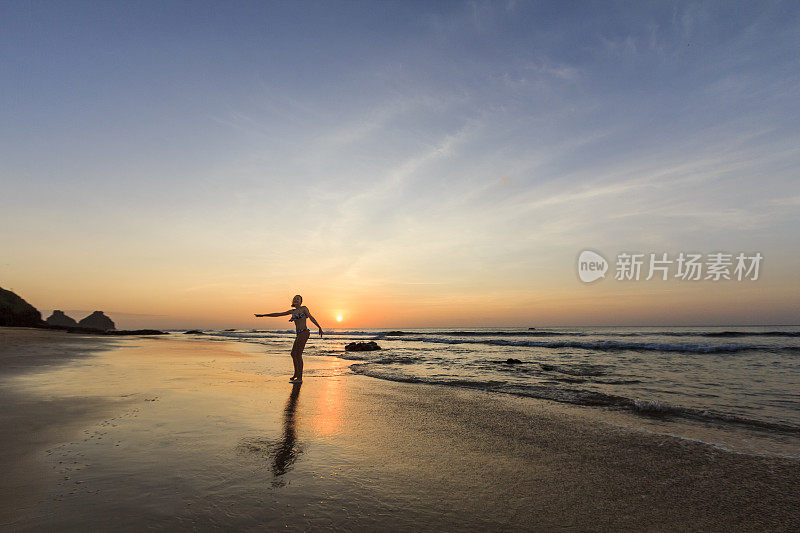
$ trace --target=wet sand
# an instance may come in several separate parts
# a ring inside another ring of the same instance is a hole
[[[541,401],[428,385],[395,383],[347,373],[349,362],[332,358],[306,357],[306,378],[300,387],[288,383],[292,363],[287,354],[266,347],[181,337],[105,339],[13,328],[0,328],[0,395],[6,408],[0,418],[5,453],[0,455],[1,526],[4,530],[167,529],[226,529],[465,530],[503,529],[544,531],[793,530],[800,528],[800,461],[734,454],[698,443],[631,431],[594,420],[584,412]]]

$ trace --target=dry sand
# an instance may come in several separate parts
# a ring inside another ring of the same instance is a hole
[[[672,531],[676,530],[753,531],[800,529],[800,461],[733,454],[698,443],[635,432],[592,420],[591,413],[539,401],[436,386],[387,382],[348,373],[348,361],[306,356],[306,378],[300,387],[287,382],[292,363],[283,351],[264,354],[260,346],[179,337],[108,339],[4,327],[0,331],[0,394],[5,408],[0,416],[3,438],[0,521],[4,530],[169,529],[227,529],[464,530]]]

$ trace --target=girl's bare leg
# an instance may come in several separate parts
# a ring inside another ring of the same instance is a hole
[[[309,330],[298,334],[296,338],[291,352],[294,368],[294,373],[293,378],[302,378],[303,366],[302,354],[307,341],[310,335]]]

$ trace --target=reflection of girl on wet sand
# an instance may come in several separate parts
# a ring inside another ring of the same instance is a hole
[[[319,329],[320,338],[323,334],[323,330],[306,306],[302,306],[302,296],[295,295],[291,304],[294,309],[281,312],[262,314],[255,314],[256,317],[274,317],[283,316],[291,314],[290,322],[295,322],[296,330],[296,337],[292,349],[291,354],[294,366],[294,374],[289,380],[293,382],[302,382],[303,366],[302,354],[306,343],[310,335],[310,331],[307,327],[306,323],[306,319],[310,319]]]
[[[280,442],[276,444],[271,453],[274,459],[272,467],[273,474],[276,478],[285,474],[298,457],[301,452],[296,443],[295,418],[295,413],[301,385],[299,382],[295,382],[284,410],[284,433],[283,438]],[[277,486],[282,485],[282,481],[276,479],[272,484]]]

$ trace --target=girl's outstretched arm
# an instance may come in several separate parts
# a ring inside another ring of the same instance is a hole
[[[288,310],[288,311],[272,313],[260,314],[256,314],[253,316],[258,317],[277,317],[291,314],[293,310]]]
[[[319,328],[319,333],[321,338],[323,334],[323,330],[319,324],[310,312],[308,308],[304,306],[303,307],[304,309],[306,314],[311,321]]]

